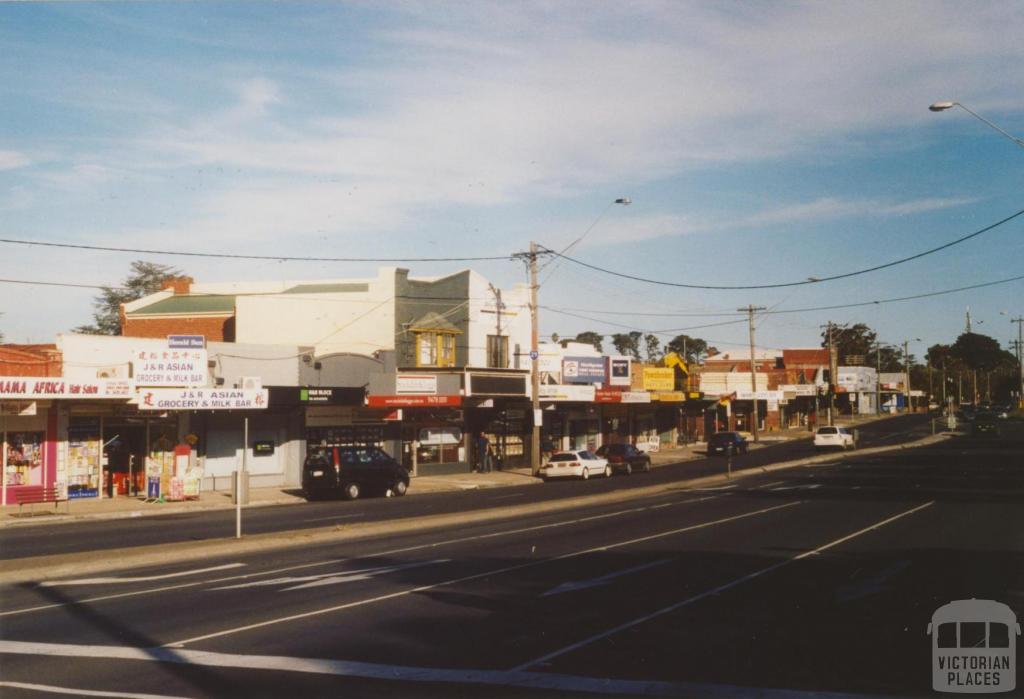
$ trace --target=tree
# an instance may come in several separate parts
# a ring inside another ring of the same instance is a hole
[[[896,347],[888,345],[879,346],[876,332],[864,323],[858,323],[851,325],[831,323],[832,343],[836,349],[838,363],[842,365],[849,364],[849,357],[862,357],[865,366],[879,366],[882,372],[898,372],[904,369],[902,353]],[[827,325],[822,331],[822,348],[829,348],[829,330]]]
[[[575,337],[574,341],[580,343],[591,344],[599,353],[603,353],[603,344],[604,336],[592,331],[586,331],[581,333],[580,333]]]
[[[640,348],[639,343],[643,333],[637,331],[633,331],[627,334],[612,334],[612,343],[620,355],[633,357],[636,361],[640,361]]]
[[[1001,348],[998,341],[988,336],[975,333],[962,333],[951,348],[951,355],[961,362],[970,370],[991,371],[1007,366],[1016,366],[1016,361],[1011,353]]]
[[[706,341],[699,338],[694,338],[683,334],[677,336],[667,343],[665,347],[666,352],[674,352],[684,358],[687,364],[693,364],[700,363],[710,352]]]
[[[101,286],[101,291],[94,299],[94,324],[75,327],[74,332],[101,335],[117,335],[121,334],[120,306],[160,290],[164,281],[179,276],[182,272],[169,266],[136,260],[131,263],[131,272],[125,279],[124,283],[119,287]]]
[[[660,348],[660,342],[656,335],[648,334],[644,337],[647,360],[650,362],[656,362],[662,355]]]

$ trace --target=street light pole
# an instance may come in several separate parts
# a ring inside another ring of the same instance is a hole
[[[531,387],[533,419],[530,459],[532,475],[537,476],[540,472],[540,442],[542,413],[539,400],[539,337],[538,314],[537,251],[536,242],[531,241],[529,254],[530,286],[531,336]]]
[[[1024,140],[1016,137],[1010,134],[998,126],[968,108],[961,103],[953,101],[947,101],[943,102],[936,102],[929,106],[930,111],[937,112],[948,110],[955,106],[959,107],[987,125],[1020,147],[1024,149]]]
[[[1024,316],[1019,316],[1015,319],[1011,319],[1011,323],[1016,323],[1018,327],[1018,339],[1016,345],[1016,349],[1019,373],[1019,384],[1018,407],[1024,408],[1024,360],[1024,329]]]

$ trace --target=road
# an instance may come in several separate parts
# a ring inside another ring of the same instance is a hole
[[[594,479],[585,483],[573,481],[548,483],[542,488],[531,486],[475,491],[424,494],[397,500],[376,499],[354,502],[324,502],[246,509],[244,531],[252,535],[320,528],[334,524],[352,524],[425,517],[429,515],[478,511],[506,503],[520,504],[546,502],[581,495],[673,483],[683,479],[724,472],[726,462],[721,456],[664,466],[651,473],[628,478]],[[0,529],[0,560],[91,551],[119,551],[174,542],[200,541],[235,536],[235,513],[229,509],[209,512],[193,512],[114,521],[78,521],[73,528],[60,524]],[[924,415],[897,417],[864,425],[860,429],[860,444],[864,447],[893,444],[930,434],[930,422]],[[814,454],[810,438],[773,444],[733,458],[733,469],[740,470],[804,457]]]
[[[934,609],[953,599],[995,599],[1024,613],[1024,465],[1022,440],[960,440],[873,455],[839,454],[827,464],[763,473],[699,488],[678,487],[632,499],[498,521],[203,560],[4,587],[0,627],[1,688],[5,697],[57,696],[56,692],[109,691],[111,696],[211,697],[232,696],[486,697],[605,696],[742,696],[799,697],[812,692],[912,696],[931,695],[930,642],[925,630]]]

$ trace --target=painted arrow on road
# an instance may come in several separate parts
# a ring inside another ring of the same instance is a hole
[[[280,591],[288,591],[371,579],[376,576],[433,564],[448,562],[451,559],[438,559],[398,565],[369,568],[340,572],[336,572],[307,576],[291,576],[211,588],[214,591],[239,589],[264,586],[289,585]]]
[[[672,559],[662,559],[605,575],[600,577],[587,580],[565,582],[549,590],[540,596],[544,597],[599,586],[607,584],[616,578],[668,563]]]

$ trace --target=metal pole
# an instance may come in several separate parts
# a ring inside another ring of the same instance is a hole
[[[910,373],[909,356],[908,347],[909,341],[905,340],[903,344],[905,363],[905,378],[906,406],[907,412],[912,412],[911,399]]]
[[[880,416],[881,412],[880,393],[880,355],[881,343],[876,343],[876,416]]]
[[[539,370],[539,340],[538,317],[537,244],[531,240],[529,258],[530,280],[531,342],[531,384],[533,419],[530,459],[532,475],[537,476],[540,472],[540,441],[542,414],[540,407],[539,394],[540,383]]]
[[[738,311],[746,311],[748,315],[750,354],[750,363],[752,394],[752,415],[753,419],[752,429],[753,439],[756,444],[759,440],[758,421],[759,417],[757,391],[754,328],[753,315],[755,311],[766,310],[763,306],[755,307],[749,304],[748,307],[739,309]]]
[[[235,486],[236,500],[236,538],[241,538],[241,512],[243,495],[242,490],[243,475],[246,469],[248,437],[248,415],[244,419],[242,460],[240,469],[236,470],[236,482]]]
[[[1024,362],[1021,361],[1024,356],[1024,316],[1019,316],[1010,322],[1018,324],[1018,338],[1016,346],[1019,372],[1019,387],[1020,391],[1018,395],[1018,407],[1024,407]]]
[[[2,505],[7,506],[7,442],[6,419],[6,415],[1,415],[0,420],[0,435],[2,435],[2,439],[0,439],[0,447],[2,447],[2,455],[0,455],[0,488],[2,488]]]
[[[834,426],[834,391],[838,383],[837,368],[837,352],[833,342],[832,328],[832,324],[830,321],[827,326],[828,330],[829,366],[830,376],[828,388],[828,422],[829,426]]]

